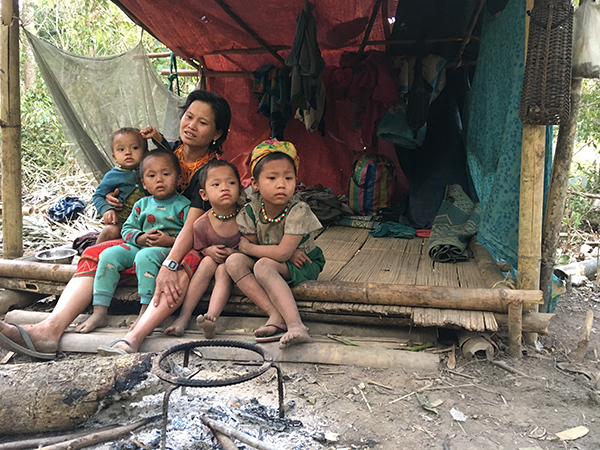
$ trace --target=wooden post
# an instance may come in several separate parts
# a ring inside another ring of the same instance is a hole
[[[574,143],[574,138],[577,128],[577,121],[582,89],[582,78],[572,78],[571,83],[571,107],[569,116],[562,121],[559,128],[556,148],[554,157],[550,184],[543,227],[540,287],[543,292],[544,302],[541,312],[547,312],[551,294],[550,288],[562,221],[572,159]]]
[[[518,277],[517,281],[518,289],[539,289],[539,282],[541,255],[541,232],[543,221],[543,189],[545,142],[545,127],[533,125],[524,124],[521,154],[521,172],[519,218],[518,257]],[[521,357],[520,340],[509,333],[510,348],[509,353],[515,357]],[[527,51],[530,22],[530,18],[527,14],[525,33],[525,54]],[[537,311],[537,306],[524,305],[519,308],[513,308],[516,317],[517,309],[532,312]],[[527,343],[533,343],[536,339],[537,335],[528,335],[524,337]],[[526,11],[533,10],[534,0],[526,0]],[[513,333],[521,326],[513,325]],[[519,323],[522,318],[519,312]],[[519,342],[519,349],[515,347]]]
[[[2,200],[3,204],[2,225],[4,246],[3,251],[3,258],[16,258],[22,256],[23,252],[22,232],[21,187],[21,139],[19,56],[19,16],[18,0],[4,0],[1,5],[0,58],[0,126],[2,130],[2,184]]]
[[[541,126],[524,124],[522,150],[519,216],[518,261],[518,290],[538,290],[540,279],[541,255],[541,239],[543,220],[544,166],[546,126]],[[537,312],[537,305],[524,304],[523,312]],[[532,345],[537,337],[533,335],[525,335],[525,343]],[[509,353],[520,356],[520,350],[514,349]]]

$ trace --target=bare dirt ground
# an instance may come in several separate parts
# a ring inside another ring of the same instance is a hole
[[[167,447],[173,449],[218,448],[197,418],[199,411],[215,411],[225,420],[229,410],[236,417],[233,421],[238,428],[255,427],[247,430],[275,448],[284,449],[547,449],[600,450],[600,296],[590,288],[581,288],[561,297],[548,334],[540,337],[541,349],[530,349],[521,360],[511,359],[502,353],[504,336],[497,337],[501,352],[495,357],[528,376],[514,374],[483,360],[467,360],[458,352],[454,370],[447,369],[447,353],[442,353],[438,372],[414,375],[401,369],[373,369],[350,366],[282,364],[285,382],[286,421],[276,421],[277,391],[276,376],[268,371],[258,379],[228,388],[189,390],[187,396],[174,395],[171,405]],[[105,408],[87,423],[92,427],[113,423],[126,423],[160,412],[162,394],[122,401]],[[94,447],[98,449],[126,449],[151,448],[158,445],[159,424],[155,423],[115,442]],[[593,309],[595,317],[585,361],[577,366],[569,360],[569,354],[576,346],[588,309]],[[585,426],[590,432],[574,441],[559,441],[554,434],[578,426]],[[436,405],[437,413],[425,409],[418,402],[417,393]],[[467,416],[464,422],[457,422],[450,413],[453,408]],[[157,392],[158,380],[151,379],[146,393]],[[248,424],[247,418],[258,416],[268,419],[260,423]],[[19,357],[9,363],[26,363],[31,360]],[[449,346],[447,339],[438,346],[442,348]],[[206,433],[206,444],[197,441]],[[238,442],[238,449],[252,448]],[[0,349],[0,358],[7,352]]]

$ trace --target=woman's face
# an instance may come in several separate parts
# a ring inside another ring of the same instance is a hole
[[[184,145],[194,148],[207,148],[212,141],[217,139],[222,135],[222,131],[216,129],[214,113],[210,105],[201,101],[194,101],[188,108],[183,115],[180,122],[180,137]]]

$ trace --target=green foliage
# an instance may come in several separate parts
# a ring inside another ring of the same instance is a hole
[[[51,99],[43,88],[39,88],[23,95],[21,104],[22,112],[22,158],[24,173],[31,176],[48,175],[55,173],[66,164],[70,163],[72,158],[70,152],[65,151],[65,139],[58,118],[54,112]]]
[[[52,0],[29,0],[33,12],[35,33],[42,39],[67,52],[93,57],[100,57],[121,53],[130,49],[139,43],[141,38],[146,51],[152,53],[167,52],[167,48],[148,33],[143,33],[115,4],[108,0],[88,0],[64,2],[56,2]],[[59,172],[66,165],[74,167],[74,159],[44,82],[38,70],[36,85],[29,93],[22,90],[21,108],[22,112],[22,140],[24,187],[34,184],[39,180]],[[164,68],[169,69],[169,57],[151,60],[158,73]],[[192,88],[194,80],[180,79],[183,95]],[[190,67],[178,60],[178,68]],[[26,42],[26,38],[22,36],[21,42]]]
[[[583,83],[582,95],[578,118],[576,141],[579,145],[587,145],[599,150],[600,142],[600,80],[594,79],[585,79]]]
[[[575,137],[575,148],[592,150],[592,154],[596,156],[594,160],[583,162],[574,162],[571,169],[571,177],[569,181],[569,188],[572,194],[569,196],[565,213],[564,223],[569,228],[586,232],[597,231],[600,226],[598,200],[582,196],[576,193],[585,194],[589,193],[594,194],[600,193],[600,173],[598,164],[600,157],[600,112],[600,80],[592,79],[584,79],[583,82],[581,103],[578,116],[577,131]]]

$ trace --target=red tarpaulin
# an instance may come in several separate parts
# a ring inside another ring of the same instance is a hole
[[[259,44],[219,6],[215,0],[174,1],[170,0],[122,0],[115,2],[135,20],[147,29],[178,56],[202,62],[206,69],[217,71],[254,71],[266,63],[281,67],[282,63],[269,53],[249,54],[213,54],[228,49],[260,48]],[[364,147],[360,140],[360,130],[354,127],[355,116],[352,103],[348,100],[333,100],[328,89],[324,137],[317,131],[310,135],[302,122],[292,119],[285,128],[284,137],[296,145],[301,159],[298,181],[307,185],[318,184],[333,188],[337,194],[346,193],[355,151],[362,151]],[[208,89],[229,100],[233,115],[229,137],[224,146],[224,156],[239,167],[242,175],[248,178],[246,160],[253,147],[263,140],[270,138],[269,118],[257,113],[258,100],[252,96],[253,79],[249,78],[208,78]],[[317,24],[319,47],[328,66],[336,66],[343,51],[356,51],[364,36],[366,27],[375,5],[375,0],[318,0],[313,11]],[[226,0],[227,6],[268,45],[291,47],[296,32],[296,18],[303,8],[303,1],[264,0],[259,2],[248,0]],[[388,17],[396,12],[397,0],[383,0],[369,37],[369,41],[384,40],[391,29]],[[391,144],[383,143],[379,151],[395,158]],[[279,55],[286,58],[290,50],[280,50]]]

